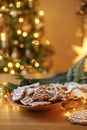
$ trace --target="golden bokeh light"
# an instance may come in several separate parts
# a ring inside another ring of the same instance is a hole
[[[39,37],[39,33],[35,32],[34,35],[35,38],[38,38]]]
[[[0,60],[4,59],[3,58],[1,54],[0,56]]]
[[[17,29],[17,33],[19,36],[22,32],[23,31],[19,29],[18,31]]]
[[[27,37],[28,33],[27,32],[23,32],[22,35],[23,37]]]
[[[21,24],[24,20],[21,16],[18,20]]]
[[[38,18],[35,19],[35,24],[39,24],[40,23],[40,19]]]
[[[39,63],[37,61],[35,64],[35,67],[39,68],[37,67],[39,67]]]
[[[43,10],[40,10],[39,13],[40,16],[44,16],[44,14],[45,14]]]
[[[10,74],[14,75],[15,74],[15,70],[12,69],[10,72]]]
[[[16,63],[15,65],[18,69],[20,67],[20,63]]]
[[[6,67],[4,67],[3,70],[4,72],[8,72],[8,68]]]
[[[10,63],[9,61],[8,66],[10,69],[13,65],[13,63],[11,62]]]

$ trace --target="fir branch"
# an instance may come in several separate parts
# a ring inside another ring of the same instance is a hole
[[[83,78],[84,80],[85,74],[83,71],[85,61],[87,57],[87,55],[85,55],[82,59],[77,62],[72,66],[70,68],[68,72],[67,73],[67,81],[71,81],[80,82]]]

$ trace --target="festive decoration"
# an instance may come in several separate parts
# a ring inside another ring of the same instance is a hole
[[[46,39],[45,41],[43,37],[44,31],[44,21],[43,17],[44,15],[44,11],[37,8],[39,3],[39,1],[37,0],[4,0],[3,2],[0,0],[1,1],[0,4],[0,72],[11,73],[9,74],[21,73],[19,72],[24,73],[40,71],[40,72],[47,71],[50,69],[51,65],[49,61],[47,58],[48,57],[52,55],[53,51],[51,47],[51,43]],[[46,61],[48,65],[44,65]],[[49,65],[49,63],[50,64],[50,68]]]
[[[74,63],[75,63],[80,60],[80,59],[86,55],[87,55],[87,1],[83,0],[81,2],[81,4],[77,12],[77,14],[81,15],[82,16],[83,24],[82,29],[78,31],[77,36],[79,36],[83,38],[83,41],[82,46],[74,45],[73,46],[74,51],[77,53],[77,57],[74,59]],[[87,71],[87,64],[86,66],[87,63],[87,59],[84,65],[84,67],[85,65],[84,70]]]

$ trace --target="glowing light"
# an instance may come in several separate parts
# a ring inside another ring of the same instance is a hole
[[[17,30],[17,34],[19,35],[23,32],[20,30],[21,29]]]
[[[21,43],[20,46],[20,48],[24,48],[24,44]]]
[[[17,13],[16,15],[16,11],[10,11],[10,15],[14,17],[16,17]]]
[[[37,38],[39,37],[39,33],[35,32],[37,33],[34,33],[34,37]]]
[[[51,43],[49,40],[46,40],[45,42],[48,47]]]
[[[16,3],[16,7],[19,8],[21,7],[21,2],[19,1],[17,2]]]
[[[35,21],[36,24],[39,24],[40,21],[39,18],[36,18]]]
[[[39,67],[39,63],[37,61],[35,64],[35,67],[39,68],[37,67]]]
[[[15,45],[19,44],[18,43],[17,39],[16,41],[15,39],[13,43],[15,44],[13,45]]]
[[[27,37],[28,33],[27,35],[27,32],[24,32],[22,33],[23,37]]]
[[[39,41],[38,40],[34,40],[33,39],[32,44],[37,45],[39,45]]]
[[[3,85],[6,86],[7,84],[7,82],[3,82]]]
[[[11,70],[10,73],[10,74],[14,75],[15,74],[15,70]]]
[[[1,9],[4,10],[5,8],[5,6],[2,6]]]
[[[20,65],[20,69],[23,70],[24,68],[24,66],[22,65]]]
[[[15,65],[18,69],[20,67],[20,63],[16,63]]]
[[[21,16],[18,20],[21,24],[24,20]]]
[[[44,16],[44,14],[45,14],[43,10],[40,10],[39,13],[40,16]]]
[[[8,72],[8,68],[6,67],[4,67],[3,70],[4,72]]]
[[[1,19],[2,15],[0,12],[0,17]]]
[[[31,59],[33,60],[30,62],[34,63],[35,61],[35,59]]]
[[[6,38],[5,35],[6,37],[5,33],[1,33],[1,40],[4,41],[6,40]]]
[[[81,59],[81,58],[87,54],[87,37],[85,37],[83,41],[83,45],[81,46],[74,45],[73,47],[74,51],[79,55],[75,58],[74,62],[76,62]]]
[[[10,61],[8,64],[8,67],[10,67],[10,69],[13,65]]]
[[[10,2],[9,7],[13,7],[13,3],[11,3]]]
[[[66,112],[63,114],[67,117],[71,115],[71,113],[67,111],[68,112]]]
[[[3,58],[0,54],[0,60],[4,59]]]

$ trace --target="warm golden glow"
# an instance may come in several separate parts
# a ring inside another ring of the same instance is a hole
[[[2,15],[0,12],[0,17],[1,19]]]
[[[44,16],[44,11],[42,10],[40,10],[39,13],[40,16]]]
[[[9,7],[13,7],[13,3],[11,3],[10,2]]]
[[[20,46],[20,48],[23,48],[24,46],[25,45],[21,43]]]
[[[3,85],[6,86],[7,84],[7,82],[3,82]]]
[[[35,67],[39,67],[39,63],[37,61],[35,64]]]
[[[16,3],[16,7],[19,8],[21,7],[21,2],[19,1],[17,2]]]
[[[39,24],[40,21],[39,18],[36,18],[35,20],[35,24]]]
[[[18,69],[20,67],[20,63],[16,63],[15,65]]]
[[[6,36],[5,33],[1,33],[1,40],[4,41],[6,40]]]
[[[3,70],[4,72],[8,72],[8,68],[6,67],[4,67]]]
[[[15,74],[15,70],[11,70],[10,73],[10,74],[14,75]]]
[[[8,64],[8,67],[10,67],[10,69],[13,65],[10,61]]]
[[[15,39],[13,43],[15,44],[13,45],[15,45],[19,44],[18,43],[17,39],[16,41]]]
[[[4,6],[2,6],[1,9],[3,10],[7,7]]]
[[[24,32],[22,33],[23,37],[27,37],[28,33],[26,32]]]
[[[34,37],[37,38],[39,37],[39,33],[35,32],[37,33],[34,33]]]
[[[17,15],[16,12],[17,11],[10,11],[10,15],[15,17]]]
[[[83,45],[81,46],[74,45],[73,48],[76,53],[77,53],[77,57],[74,59],[74,63],[78,61],[83,57],[86,55],[87,55],[87,37],[84,37],[83,41]]]
[[[38,40],[34,40],[33,39],[32,44],[37,45],[39,45],[39,41]]]
[[[51,43],[49,40],[46,40],[45,42],[48,47]]]
[[[17,30],[17,34],[19,35],[23,32],[20,30],[21,29]]]
[[[21,24],[24,20],[21,16],[18,20]]]
[[[71,115],[71,113],[67,111],[68,112],[66,112],[63,114],[67,117]]]
[[[0,54],[0,60],[4,59],[3,58]]]
[[[20,65],[20,69],[23,70],[24,68],[24,66],[22,65]]]

